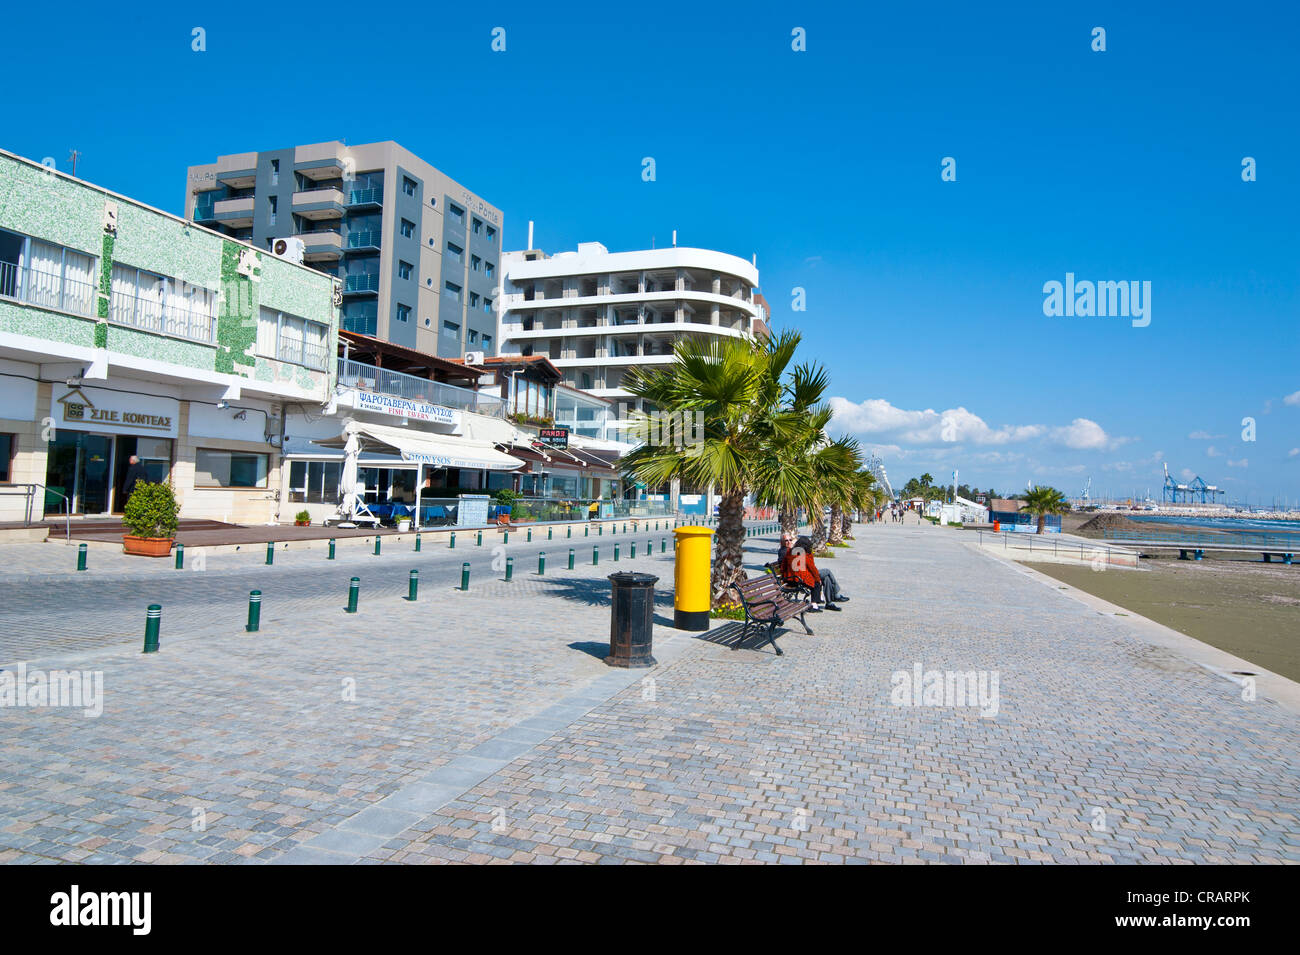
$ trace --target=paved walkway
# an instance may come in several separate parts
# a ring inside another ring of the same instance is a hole
[[[245,595],[251,569],[233,564],[166,596],[162,654],[140,655],[141,608],[165,579],[102,578],[81,583],[82,597],[54,597],[68,579],[25,573],[20,607],[27,630],[58,613],[63,630],[22,643],[24,657],[103,671],[105,712],[96,719],[70,709],[2,708],[7,760],[0,769],[0,861],[294,862],[797,862],[1300,861],[1300,718],[1263,698],[1245,703],[1239,687],[1142,638],[1124,618],[1106,616],[967,547],[937,527],[885,525],[858,527],[856,545],[825,564],[854,597],[842,613],[809,617],[817,634],[782,637],[785,656],[730,646],[725,624],[703,639],[671,630],[671,554],[618,565],[660,574],[655,670],[624,672],[603,666],[613,540],[601,541],[602,566],[592,569],[588,542],[573,573],[564,570],[567,546],[548,548],[548,576],[535,576],[536,544],[516,552],[515,582],[489,581],[488,554],[475,555],[474,590],[453,592],[462,553],[432,555],[418,604],[401,601],[410,556],[354,554],[325,570],[319,555],[296,555],[262,576],[268,601],[263,634],[244,635],[242,598],[228,613],[223,588]],[[894,673],[933,670],[997,674],[995,706],[897,706]],[[100,591],[139,618],[126,644],[95,626]],[[360,615],[341,613],[346,578],[368,562]],[[754,566],[771,556],[775,540],[750,541]],[[97,635],[68,650],[58,642],[77,628]],[[0,584],[19,561],[1,554]]]

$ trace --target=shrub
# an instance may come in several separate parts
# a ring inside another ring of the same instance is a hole
[[[311,518],[310,512],[305,509],[298,512],[295,516],[295,521],[302,523],[309,523]]]
[[[173,538],[179,526],[179,508],[171,483],[156,483],[140,481],[136,485],[124,508],[123,522],[131,536],[146,538]]]
[[[744,620],[745,616],[743,607],[738,604],[732,603],[724,603],[710,610],[710,617],[715,619]]]
[[[497,504],[501,505],[512,506],[519,496],[518,493],[511,489],[502,488],[494,492],[493,499]]]

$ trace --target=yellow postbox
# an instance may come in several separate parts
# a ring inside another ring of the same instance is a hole
[[[709,630],[711,603],[711,539],[714,533],[711,528],[702,526],[686,526],[675,529],[675,580],[674,625],[676,629],[691,631],[705,631]]]

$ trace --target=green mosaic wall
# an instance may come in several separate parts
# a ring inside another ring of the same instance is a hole
[[[95,336],[96,322],[0,300],[0,331],[39,338],[55,342],[92,348],[96,347]]]
[[[102,236],[102,196],[95,202],[87,201],[92,190],[36,167],[0,155],[0,226],[73,248],[90,255],[99,256]]]

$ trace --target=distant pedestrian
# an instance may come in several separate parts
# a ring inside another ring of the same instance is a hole
[[[130,455],[129,460],[129,465],[125,476],[123,488],[125,500],[129,500],[131,495],[139,483],[148,481],[149,477],[147,471],[137,455]]]

